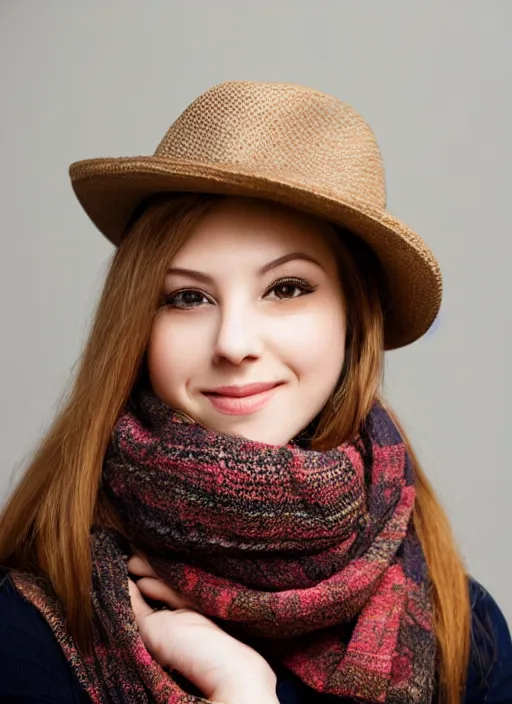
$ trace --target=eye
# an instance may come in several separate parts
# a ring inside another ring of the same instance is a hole
[[[174,292],[166,296],[163,303],[166,307],[182,309],[184,310],[189,309],[196,308],[204,304],[204,302],[209,303],[210,301],[204,293],[198,290],[190,289],[185,289],[180,291]]]
[[[271,288],[266,292],[268,293],[274,292],[277,299],[283,301],[302,296],[313,292],[316,288],[305,281],[301,279],[293,278],[286,278],[273,283]]]
[[[287,278],[275,281],[265,294],[267,298],[272,292],[277,300],[284,301],[299,297],[313,292],[316,287],[301,279],[293,278]],[[212,302],[210,298],[202,291],[195,289],[183,289],[167,295],[163,301],[163,305],[169,308],[185,310],[191,310]]]

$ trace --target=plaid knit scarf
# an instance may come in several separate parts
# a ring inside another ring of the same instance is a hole
[[[252,644],[271,663],[286,667],[317,692],[363,702],[431,703],[433,694],[435,651],[429,583],[423,554],[411,522],[415,493],[412,466],[399,433],[384,408],[376,402],[355,441],[321,453],[297,445],[273,446],[214,432],[189,421],[146,392],[120,416],[104,463],[103,488],[125,523],[130,542],[142,547],[160,578],[187,597],[227,631]],[[94,656],[83,656],[66,632],[63,613],[50,588],[32,577],[15,574],[15,584],[48,620],[77,677],[94,702],[190,704],[205,701],[175,673],[163,669],[146,651],[136,627],[128,593],[125,539],[113,531],[95,527],[92,532],[93,568]]]

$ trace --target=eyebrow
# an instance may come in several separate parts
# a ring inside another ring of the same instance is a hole
[[[259,269],[258,275],[262,276],[271,270],[293,260],[301,260],[308,261],[321,268],[322,268],[321,264],[312,256],[306,253],[300,252],[293,252],[282,256],[266,264]],[[211,276],[203,272],[194,270],[176,267],[168,268],[167,274],[181,275],[188,276],[207,283],[211,283],[213,279]]]

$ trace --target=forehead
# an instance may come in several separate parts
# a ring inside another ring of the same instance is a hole
[[[259,263],[267,259],[280,256],[288,252],[300,250],[312,255],[317,259],[332,260],[333,256],[332,241],[336,234],[335,228],[328,223],[290,208],[275,203],[245,198],[224,198],[214,203],[210,209],[200,217],[191,229],[185,242],[172,261],[174,265],[185,266],[199,259],[207,263],[210,258],[252,258]]]

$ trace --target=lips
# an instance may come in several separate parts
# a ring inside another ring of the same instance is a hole
[[[235,385],[220,387],[212,390],[202,391],[206,395],[211,395],[237,398],[241,398],[261,393],[269,390],[281,383],[279,382],[263,382],[261,383],[254,383],[241,386]]]
[[[269,402],[276,392],[277,387],[281,386],[282,382],[263,382],[237,386],[231,386],[219,387],[214,390],[203,391],[203,395],[208,399],[215,410],[223,414],[235,416],[241,416],[255,413],[261,409]]]

